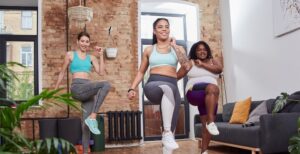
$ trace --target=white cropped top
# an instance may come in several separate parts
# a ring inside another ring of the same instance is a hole
[[[188,77],[188,81],[186,87],[186,91],[191,88],[194,84],[202,82],[209,83],[217,85],[217,82],[218,74],[213,73],[203,68],[196,66],[195,67],[194,63],[191,69],[188,73],[187,75]]]

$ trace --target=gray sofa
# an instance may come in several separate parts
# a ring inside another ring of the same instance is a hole
[[[274,105],[275,99],[268,99],[267,104],[268,114],[260,116],[260,121],[253,126],[246,127],[242,127],[242,124],[230,124],[228,123],[230,119],[235,103],[228,103],[223,106],[223,113],[216,116],[216,124],[220,132],[220,135],[212,137],[212,142],[217,142],[217,143],[239,148],[251,150],[253,154],[257,152],[264,153],[271,153],[288,152],[288,141],[290,137],[297,133],[297,120],[300,115],[300,103],[294,102],[289,103],[280,113],[271,114]],[[195,115],[194,120],[195,134],[196,138],[201,138],[201,133],[202,125],[200,121],[199,115]],[[263,101],[252,101],[251,107],[251,111],[256,107]],[[300,98],[300,94],[296,97]]]

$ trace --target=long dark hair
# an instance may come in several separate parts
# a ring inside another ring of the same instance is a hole
[[[156,26],[159,21],[164,20],[168,22],[169,25],[169,20],[165,18],[158,18],[154,21],[153,26],[153,31],[154,31]],[[153,32],[152,45],[157,43],[157,38],[155,34]]]
[[[198,59],[196,55],[196,51],[198,46],[203,45],[205,48],[207,52],[207,57],[204,59],[209,59],[213,58],[212,55],[211,49],[210,48],[208,44],[204,41],[198,41],[197,43],[193,44],[193,45],[190,50],[189,55],[189,59],[193,59],[194,60]]]
[[[81,37],[85,36],[89,38],[90,40],[90,36],[89,33],[85,32],[87,31],[84,31],[80,32],[77,36],[77,38],[78,42],[81,38]]]

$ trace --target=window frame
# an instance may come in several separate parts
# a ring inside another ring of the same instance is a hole
[[[4,11],[1,11],[0,9],[0,35],[3,31],[4,33],[5,28],[4,21]]]
[[[1,34],[0,32],[0,51],[6,51],[4,52],[0,52],[0,64],[3,64],[7,62],[6,59],[7,54],[6,47],[6,42],[9,41],[22,41],[26,42],[26,41],[35,43],[34,44],[33,47],[33,54],[34,58],[33,59],[34,75],[34,95],[38,95],[39,93],[39,61],[38,56],[39,58],[38,47],[38,43],[39,29],[38,25],[39,21],[38,16],[38,7],[32,7],[14,6],[0,6],[0,10],[17,10],[22,11],[27,10],[32,11],[36,11],[37,14],[36,19],[37,23],[36,21],[37,26],[36,33],[35,35],[23,35],[5,34]],[[16,102],[20,102],[25,100],[19,100]],[[3,94],[5,95],[0,97],[6,97],[6,94]]]

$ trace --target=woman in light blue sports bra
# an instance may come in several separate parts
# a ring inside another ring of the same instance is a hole
[[[95,72],[102,76],[104,75],[104,63],[103,52],[102,48],[96,46],[95,49],[98,53],[99,57],[99,63],[96,56],[87,54],[90,44],[90,35],[86,32],[82,32],[78,34],[77,43],[79,50],[68,52],[66,54],[64,62],[55,87],[56,90],[59,86],[69,65],[70,65],[70,72],[72,73],[72,77],[71,92],[73,97],[81,102],[82,108],[84,109],[83,114],[82,132],[82,136],[83,152],[88,153],[89,142],[90,136],[90,131],[94,134],[99,134],[101,133],[98,128],[98,124],[96,120],[96,115],[100,107],[109,91],[110,87],[110,83],[106,81],[97,82],[93,82],[90,80],[90,76],[92,65],[94,68]]]
[[[163,130],[162,137],[163,151],[171,151],[178,148],[178,144],[175,142],[174,135],[175,130],[179,113],[178,114],[181,101],[181,99],[177,85],[177,76],[176,72],[177,66],[178,61],[184,69],[188,70],[190,66],[183,47],[176,45],[175,39],[169,37],[170,30],[169,27],[169,21],[165,18],[158,18],[153,24],[153,45],[146,48],[143,53],[141,65],[139,70],[131,86],[128,91],[128,98],[133,99],[136,95],[135,89],[141,81],[148,67],[150,67],[150,76],[147,82],[144,87],[144,92],[147,98],[153,103],[161,105],[162,125]]]

